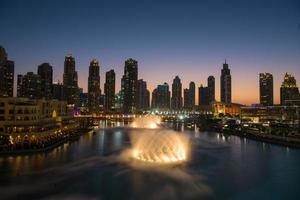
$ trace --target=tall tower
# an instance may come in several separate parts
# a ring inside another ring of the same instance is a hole
[[[64,66],[63,83],[63,90],[64,98],[68,103],[69,104],[74,104],[75,106],[79,104],[79,96],[78,81],[78,77],[77,72],[75,69],[75,61],[74,57],[70,54],[67,54],[69,55],[65,56]]]
[[[0,96],[11,97],[13,96],[14,78],[14,62],[7,59],[7,54],[5,50],[1,45],[0,47]]]
[[[300,105],[300,99],[299,88],[297,87],[296,80],[291,74],[286,73],[284,79],[280,88],[280,101],[281,105],[291,105],[295,104]]]
[[[173,80],[172,87],[172,91],[171,104],[171,108],[174,110],[180,110],[182,107],[182,86],[180,78],[177,75]]]
[[[52,92],[53,92],[52,84],[53,80],[53,71],[52,66],[48,63],[42,63],[42,64],[38,66],[38,75],[40,76],[41,82],[41,97],[45,97],[47,99],[51,99],[53,96]]]
[[[18,75],[18,91],[17,96],[20,97],[25,97],[33,99],[38,99],[42,97],[41,94],[41,79],[39,75],[35,74],[32,72],[28,72],[27,74],[23,75]]]
[[[190,110],[194,110],[195,106],[195,84],[192,80],[189,84],[189,98],[188,98],[189,100],[188,107]]]
[[[106,78],[104,86],[105,98],[105,107],[106,111],[112,111],[114,109],[115,99],[115,74],[114,70],[109,70],[111,71],[106,72]]]
[[[223,68],[221,72],[220,82],[221,84],[221,102],[227,103],[231,103],[231,76],[229,67],[225,59],[225,63],[223,64]]]
[[[122,79],[124,82],[124,94],[123,111],[127,113],[131,113],[136,111],[136,100],[138,73],[138,62],[135,60],[131,58],[129,58],[129,59],[125,61],[125,65],[123,78]]]
[[[186,89],[183,89],[183,98],[184,102],[183,100],[183,105],[184,109],[189,109],[190,107],[190,92],[188,88],[184,88]]]
[[[273,78],[272,74],[268,73],[260,73],[259,76],[259,84],[260,88],[259,90],[260,100],[260,104],[264,105],[265,106],[269,106],[273,105]]]
[[[150,106],[149,104],[150,98],[150,94],[148,90],[147,89],[147,83],[143,79],[139,79],[137,83],[137,101],[136,106],[138,111],[143,111],[148,110]]]
[[[152,95],[152,101],[151,106],[152,108],[156,108],[166,110],[170,109],[170,96],[169,85],[165,82],[164,84],[160,85],[158,85],[156,89],[153,90]]]
[[[210,104],[211,102],[215,101],[215,80],[214,76],[209,76],[207,80],[208,92],[208,100]]]
[[[93,59],[90,63],[89,69],[88,86],[88,102],[89,112],[91,113],[95,113],[99,112],[100,96],[101,95],[100,88],[100,74],[99,76],[100,67],[98,61],[95,59]]]

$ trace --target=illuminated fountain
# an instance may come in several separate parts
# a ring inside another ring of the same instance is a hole
[[[130,127],[135,128],[141,128],[154,129],[158,128],[159,125],[161,121],[159,117],[157,116],[148,115],[148,116],[139,117],[134,119],[135,120],[131,123]]]
[[[146,163],[157,164],[172,164],[179,163],[183,162],[187,160],[188,148],[188,141],[186,137],[175,132],[174,131],[162,130],[157,131],[149,130],[149,132],[135,134],[135,138],[132,140],[133,144],[132,157],[136,160],[141,161]]]

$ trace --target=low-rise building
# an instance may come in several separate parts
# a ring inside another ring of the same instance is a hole
[[[0,133],[22,133],[37,132],[52,129],[60,126],[64,123],[72,119],[72,114],[67,106],[67,102],[64,101],[40,99],[38,100],[26,98],[15,98],[0,98]]]

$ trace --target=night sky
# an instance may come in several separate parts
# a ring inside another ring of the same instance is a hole
[[[275,103],[279,103],[279,88],[285,72],[293,73],[300,84],[300,1],[283,0],[279,1],[246,0],[234,1],[229,0],[181,1],[126,1],[73,1],[54,0],[48,1],[34,0],[0,0],[0,43],[6,50],[10,59],[15,61],[15,74],[21,74],[31,71],[37,72],[37,66],[43,62],[49,62],[54,68],[54,81],[62,80],[64,56],[70,52],[75,56],[76,66],[79,76],[79,84],[86,92],[89,62],[94,58],[100,60],[101,70],[101,87],[103,92],[103,84],[105,80],[105,72],[113,68],[117,75],[117,92],[120,87],[120,79],[123,73],[124,60],[131,57],[139,61],[139,77],[147,81],[150,92],[156,85],[167,81],[170,85],[174,76],[179,75],[183,83],[183,88],[188,87],[189,81],[195,81],[197,88],[202,84],[206,85],[206,79],[210,74],[216,77],[216,96],[219,101],[220,70],[226,57],[232,71],[233,97],[233,102],[249,104],[259,102],[258,72],[269,72],[273,74],[274,80]]]

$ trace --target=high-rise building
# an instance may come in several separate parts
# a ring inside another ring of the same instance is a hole
[[[39,99],[42,97],[41,94],[41,79],[39,75],[35,74],[32,72],[28,72],[27,74],[23,75],[18,75],[18,89],[17,93],[18,92],[17,96],[20,97],[25,97],[33,99]]]
[[[183,91],[184,95],[183,94],[184,100],[184,107],[183,105],[184,109],[189,109],[190,107],[190,90],[187,88],[186,87]]]
[[[151,106],[152,108],[166,110],[170,109],[170,96],[169,85],[165,82],[164,84],[160,85],[158,85],[156,89],[153,90],[152,95],[152,101]]]
[[[260,100],[260,104],[264,105],[265,106],[272,106],[273,104],[273,78],[272,74],[268,73],[260,73],[259,76],[259,84],[260,88],[259,90]]]
[[[95,59],[93,59],[90,63],[89,69],[88,86],[88,104],[89,112],[92,113],[98,113],[100,108],[99,106],[100,100],[100,94],[101,96],[100,87],[100,74],[99,76],[100,67],[98,61]]]
[[[172,92],[171,105],[171,109],[176,110],[180,110],[182,107],[182,86],[180,78],[177,76],[173,79],[172,88]]]
[[[137,99],[136,106],[138,111],[144,111],[149,110],[150,105],[150,94],[148,90],[147,89],[147,83],[143,79],[139,79],[137,83]]]
[[[291,105],[295,104],[300,105],[300,97],[299,90],[296,83],[296,79],[290,74],[286,73],[280,89],[280,101],[281,105]]]
[[[209,94],[210,90],[209,87],[203,87],[203,85],[201,85],[198,89],[198,105],[201,106],[206,106],[210,104]]]
[[[189,90],[188,105],[188,109],[190,110],[194,110],[195,106],[195,84],[192,80],[189,84]]]
[[[53,80],[53,71],[52,66],[48,63],[42,63],[42,64],[38,66],[38,75],[40,76],[41,82],[41,97],[43,97],[47,99],[51,99],[53,97],[52,92],[53,92],[52,88]]]
[[[58,81],[57,83],[53,83],[52,86],[52,98],[55,99],[59,100],[63,100],[63,84]]]
[[[114,70],[109,70],[111,71],[106,72],[106,78],[104,86],[105,100],[105,110],[108,111],[112,111],[114,109],[115,105],[115,75],[116,77]]]
[[[74,104],[76,107],[79,103],[79,98],[78,79],[78,75],[76,70],[75,69],[75,59],[71,54],[67,54],[69,55],[65,56],[64,66],[63,83],[63,90],[64,100],[66,100],[68,104]]]
[[[225,63],[223,64],[223,68],[221,72],[220,82],[221,84],[221,102],[226,103],[231,103],[231,76],[229,67],[225,59]]]
[[[13,96],[14,78],[14,62],[10,60],[7,59],[7,54],[4,48],[0,46],[0,96],[11,97]]]
[[[214,100],[215,102],[215,80],[214,76],[209,76],[207,80],[207,86],[209,91],[208,94],[209,92],[208,97],[209,103],[213,102]]]
[[[125,63],[124,74],[122,80],[124,83],[124,94],[123,111],[127,113],[131,113],[136,111],[136,96],[137,90],[138,70],[138,62],[136,61],[131,58],[125,61]]]

